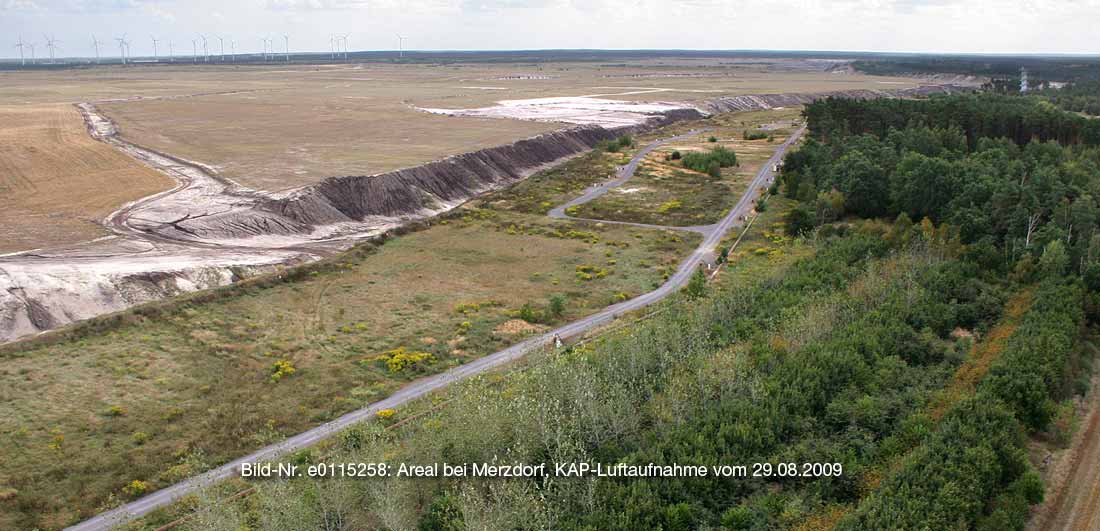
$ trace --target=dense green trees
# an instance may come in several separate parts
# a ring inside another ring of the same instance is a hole
[[[933,129],[958,129],[963,133],[970,147],[975,147],[979,138],[1008,138],[1020,146],[1035,140],[1042,142],[1053,140],[1065,145],[1100,145],[1100,123],[1066,112],[1046,102],[1028,98],[983,94],[944,96],[918,100],[886,99],[864,101],[836,98],[821,100],[807,106],[806,114],[811,134],[819,139],[828,139],[835,136],[870,134],[884,140],[892,130],[901,130],[914,127],[927,127]]]
[[[1093,116],[1100,116],[1100,81],[1092,80],[1074,83],[1059,89],[1049,88],[1038,93],[1039,96],[1051,102],[1068,111],[1077,112]]]
[[[1059,240],[1064,243],[1072,265],[1076,268],[1087,253],[1100,220],[1100,179],[1100,148],[1082,145],[1064,146],[1043,138],[1065,138],[1077,145],[1100,123],[1067,114],[1034,99],[984,96],[953,96],[924,101],[866,101],[828,100],[809,105],[807,111],[814,136],[798,151],[787,156],[782,177],[784,194],[809,202],[822,192],[837,191],[845,197],[844,213],[861,217],[895,217],[903,213],[913,220],[927,219],[955,227],[963,243],[1001,247],[1010,262],[1027,253],[1037,259],[1048,242]]]
[[[738,163],[736,155],[733,151],[722,146],[718,146],[708,151],[704,152],[693,151],[683,154],[682,163],[685,168],[704,173],[710,173],[715,166],[720,170],[722,168],[736,166]]]

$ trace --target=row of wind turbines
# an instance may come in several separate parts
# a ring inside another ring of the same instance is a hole
[[[235,39],[223,36],[215,36],[219,43],[219,53],[213,56],[215,62],[235,62],[238,57]],[[211,62],[211,55],[209,51],[209,41],[206,35],[200,34],[191,40],[193,52],[190,57],[191,63]],[[335,60],[342,55],[343,60],[348,60],[348,39],[350,34],[338,35],[334,34],[329,37],[331,59]],[[36,56],[36,43],[27,41],[20,35],[15,47],[19,49],[21,66],[26,66],[28,61],[26,51],[30,51],[30,64],[40,64]],[[130,52],[131,41],[124,35],[115,38],[119,48],[119,58],[124,66],[131,61],[132,56]],[[264,61],[276,61],[279,54],[275,49],[275,40],[268,37],[262,37],[263,50],[262,54]],[[55,55],[61,41],[50,35],[44,35],[45,44],[49,51],[49,64],[56,64]],[[105,43],[92,34],[91,38],[95,53],[95,63],[99,64],[101,60],[101,45]],[[168,54],[164,59],[171,63],[180,58],[186,62],[187,56],[178,57],[175,53],[173,41],[168,40]],[[290,62],[290,35],[283,33],[284,48],[281,54],[286,62]],[[153,53],[152,58],[154,62],[159,62],[163,59],[159,54],[158,44],[161,40],[151,35]],[[399,57],[404,57],[404,45],[407,37],[397,34]],[[230,45],[230,55],[225,55],[225,46],[227,39]],[[202,54],[198,54],[200,42]]]

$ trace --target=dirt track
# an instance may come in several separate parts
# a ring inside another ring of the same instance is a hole
[[[1074,437],[1069,452],[1056,466],[1054,472],[1048,480],[1057,482],[1047,494],[1048,499],[1037,511],[1027,529],[1033,531],[1100,531],[1100,401],[1097,394],[1100,390],[1100,375],[1095,375],[1086,399],[1090,401],[1080,427]]]

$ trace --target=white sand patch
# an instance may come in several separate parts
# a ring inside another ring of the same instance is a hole
[[[542,98],[511,100],[501,100],[495,106],[465,109],[421,108],[417,109],[430,113],[446,115],[512,119],[547,122],[561,122],[580,125],[600,125],[606,127],[637,125],[642,124],[652,116],[671,110],[690,108],[683,104],[675,102],[637,102],[588,97],[550,97]]]

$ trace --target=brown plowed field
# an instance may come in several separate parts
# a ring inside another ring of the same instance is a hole
[[[162,174],[144,166],[110,146],[90,138],[78,109],[68,104],[43,104],[39,105],[0,105],[0,203],[0,253],[75,243],[107,234],[99,222],[123,203],[172,187],[172,181]]]

